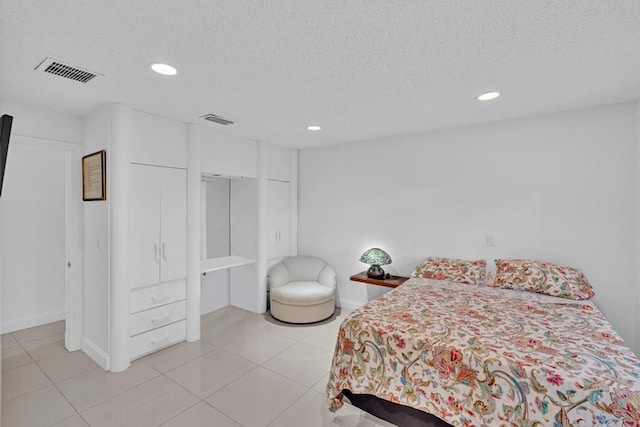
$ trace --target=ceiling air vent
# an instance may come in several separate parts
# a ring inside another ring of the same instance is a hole
[[[207,114],[201,117],[201,118],[205,119],[205,120],[223,125],[227,125],[234,124],[234,122],[216,115],[212,114]]]
[[[76,67],[53,58],[48,57],[40,63],[35,69],[51,74],[66,78],[83,83],[87,83],[88,82],[97,76],[101,75],[78,67]]]

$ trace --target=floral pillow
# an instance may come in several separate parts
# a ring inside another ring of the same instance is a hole
[[[509,260],[495,259],[497,269],[495,281],[492,286],[502,288],[535,292],[563,298],[579,300],[592,298],[596,295],[593,289],[580,269],[545,262],[514,259]]]
[[[410,277],[434,279],[476,285],[484,285],[486,270],[486,260],[471,261],[458,259],[427,257],[414,271]]]

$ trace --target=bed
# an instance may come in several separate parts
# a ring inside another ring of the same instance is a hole
[[[413,423],[419,425],[492,426],[602,425],[615,426],[640,425],[640,362],[590,300],[574,300],[535,293],[412,277],[401,286],[358,309],[345,318],[339,330],[327,391],[331,410],[338,410],[346,396],[358,406],[399,425],[410,425],[406,412],[414,413]],[[382,408],[378,414],[371,408]]]

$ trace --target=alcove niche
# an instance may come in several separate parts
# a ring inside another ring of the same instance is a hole
[[[243,296],[238,293],[239,287],[234,294],[234,284],[253,277],[253,265],[256,261],[257,215],[257,187],[255,178],[202,174],[201,201],[202,208],[201,221],[201,256],[202,286],[201,313],[204,314],[228,305]]]

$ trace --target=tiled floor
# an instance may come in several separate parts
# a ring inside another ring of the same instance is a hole
[[[121,373],[106,373],[81,352],[68,353],[64,348],[64,322],[58,322],[2,336],[2,427],[11,427],[154,426],[195,427],[204,426],[227,427],[249,426],[294,427],[350,426],[373,427],[390,425],[347,404],[334,414],[328,411],[324,394],[336,335],[343,316],[339,314],[321,324],[297,326],[283,324],[266,315],[259,315],[229,306],[202,317],[202,341],[195,343],[182,343],[134,362],[129,369]]]

